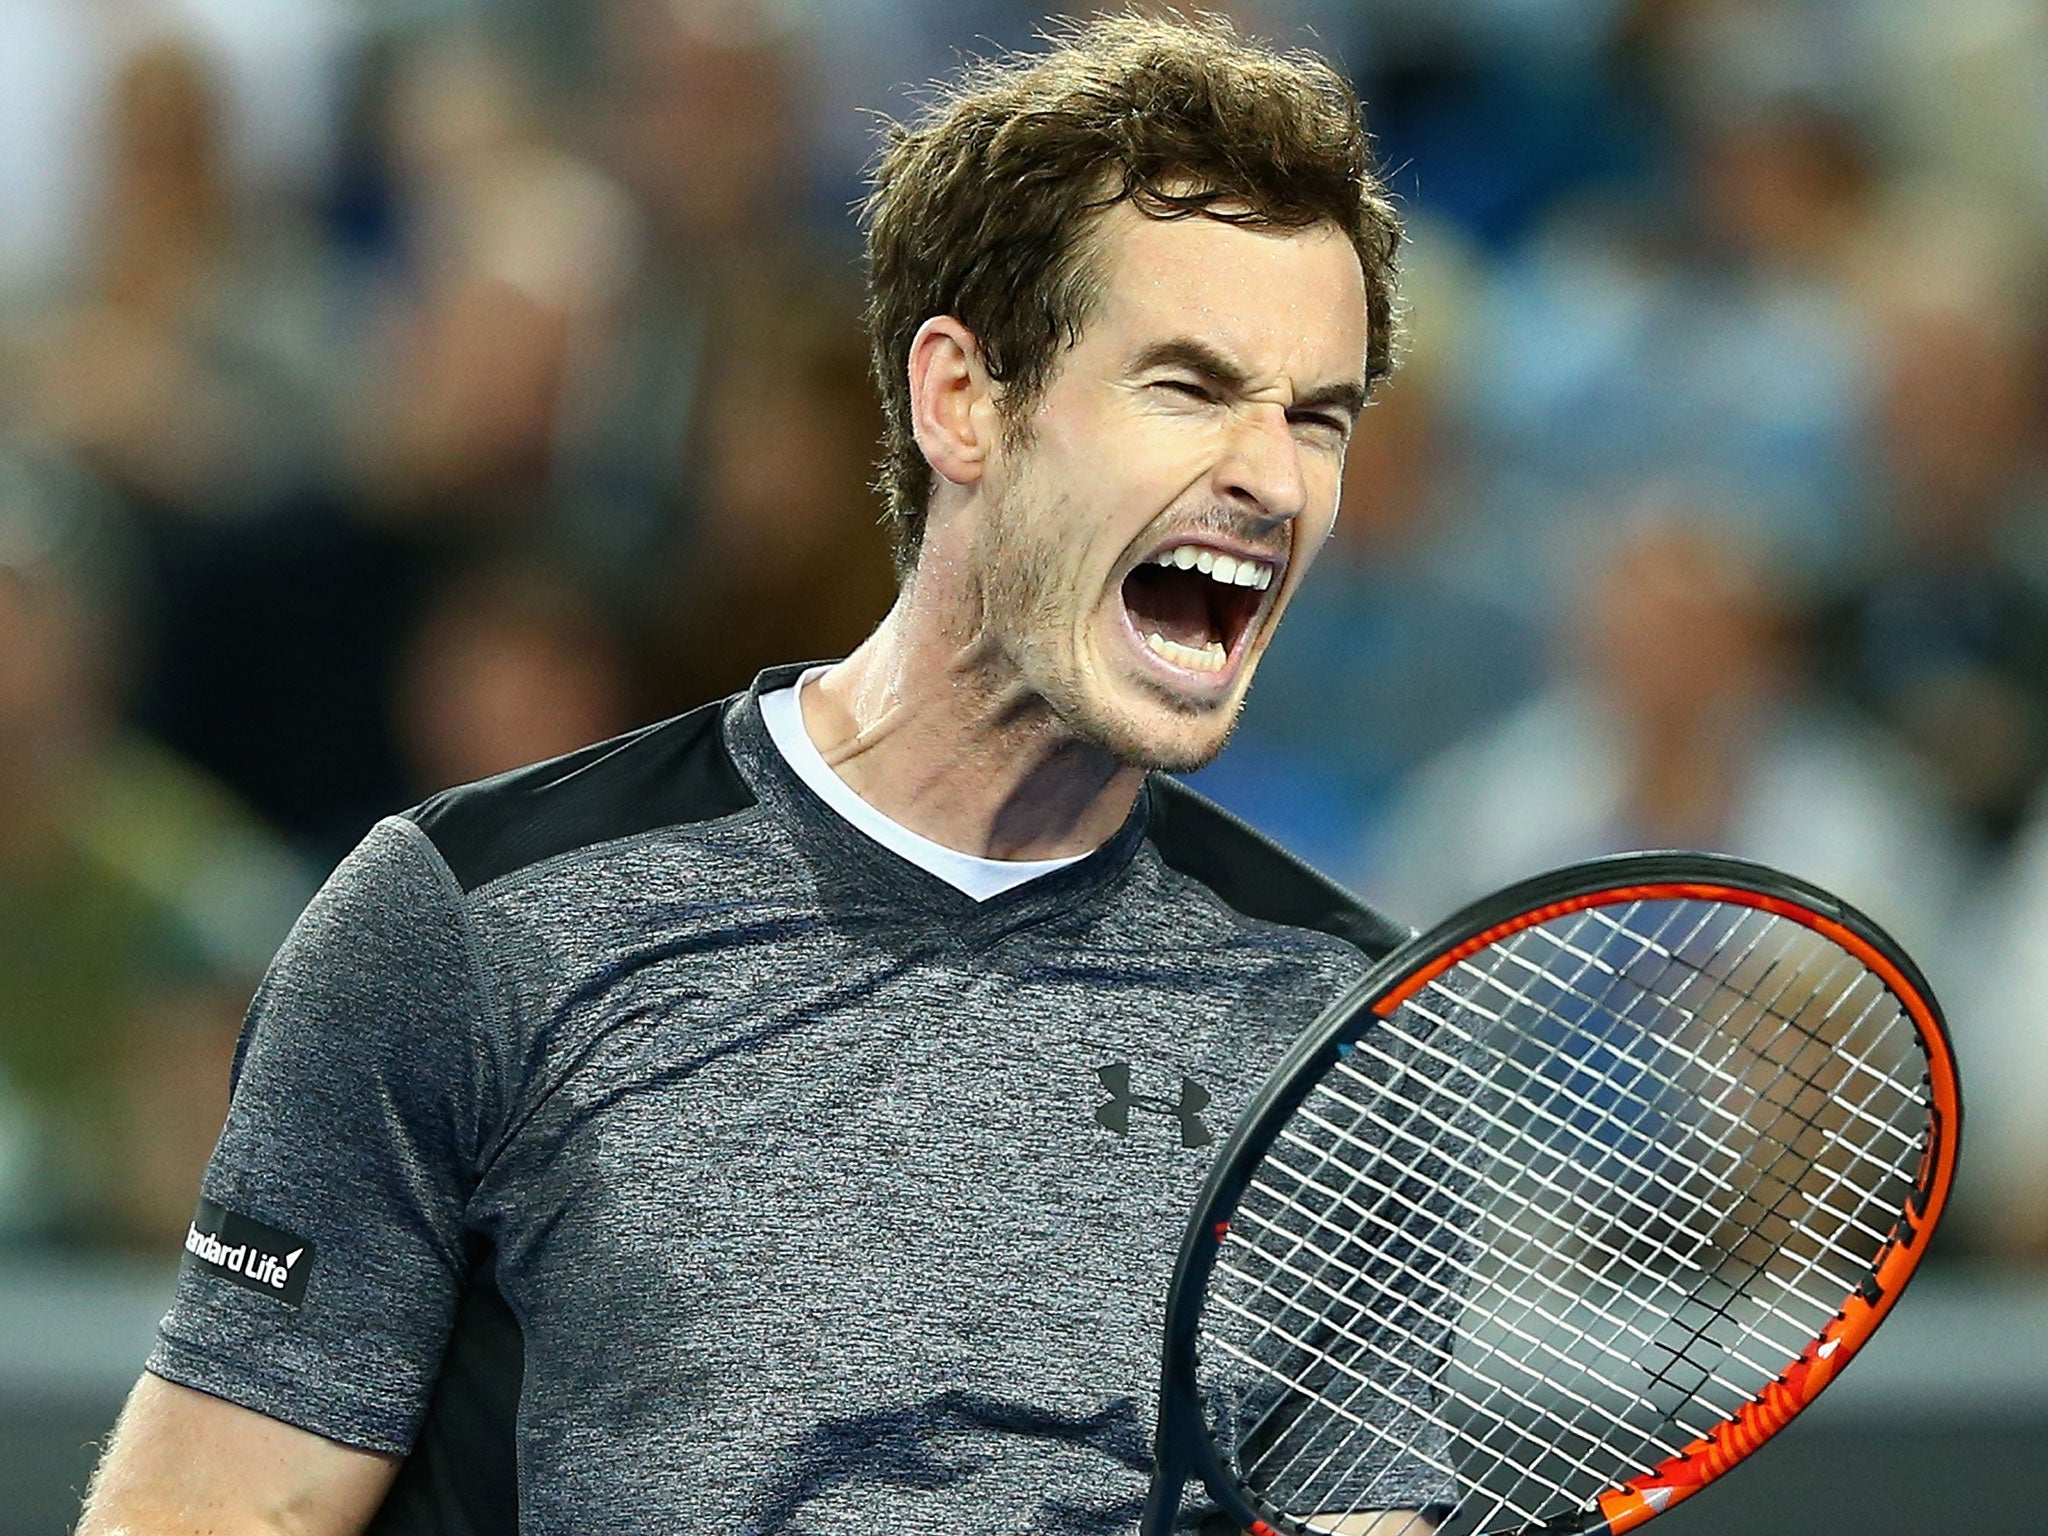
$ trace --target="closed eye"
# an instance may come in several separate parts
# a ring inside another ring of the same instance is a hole
[[[1328,434],[1341,443],[1346,440],[1351,430],[1351,421],[1346,417],[1320,412],[1290,413],[1289,420],[1297,426],[1307,426],[1322,434]]]

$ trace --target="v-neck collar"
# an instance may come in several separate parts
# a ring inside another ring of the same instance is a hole
[[[765,809],[789,825],[795,844],[810,862],[819,886],[854,904],[872,918],[928,929],[937,923],[971,948],[982,948],[1016,932],[1090,904],[1117,882],[1144,839],[1150,815],[1149,780],[1119,830],[1087,857],[980,901],[871,838],[820,799],[790,766],[769,735],[759,704],[762,694],[791,686],[816,663],[800,663],[764,670],[746,693],[734,697],[724,713],[724,737],[735,764]]]

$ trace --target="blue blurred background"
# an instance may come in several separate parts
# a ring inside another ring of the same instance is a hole
[[[742,686],[761,665],[844,653],[885,609],[893,585],[868,479],[879,418],[865,374],[856,201],[878,123],[968,56],[1026,44],[1057,9],[1011,0],[0,0],[0,1484],[0,1531],[60,1529],[161,1304],[249,989],[312,886],[377,816],[444,786],[567,749]],[[1409,226],[1405,363],[1353,446],[1339,531],[1269,656],[1236,742],[1197,783],[1396,914],[1419,925],[1511,877],[1611,848],[1703,845],[1771,861],[1844,893],[1919,954],[1951,1013],[1971,1112],[1959,1206],[1932,1273],[1867,1361],[1751,1474],[1670,1519],[1681,1531],[2040,1531],[2048,1478],[2048,504],[2048,5],[2006,0],[1253,0],[1227,7],[1249,31],[1333,53],[1360,87]]]

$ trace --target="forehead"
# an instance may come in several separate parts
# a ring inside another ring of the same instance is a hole
[[[1164,337],[1191,336],[1209,341],[1258,372],[1284,374],[1298,384],[1361,378],[1368,338],[1364,277],[1357,255],[1342,231],[1329,223],[1291,231],[1206,218],[1152,219],[1124,202],[1105,211],[1095,235],[1100,287],[1088,331],[1109,346],[1139,348]]]

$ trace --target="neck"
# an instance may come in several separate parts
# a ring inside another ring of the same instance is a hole
[[[1007,660],[993,653],[978,625],[959,623],[926,597],[914,575],[884,621],[854,653],[807,688],[800,700],[805,727],[832,769],[864,800],[891,819],[950,849],[982,857],[1020,860],[1068,857],[1088,852],[1109,840],[1128,817],[1145,773],[1074,737],[1043,699],[1025,687]]]

